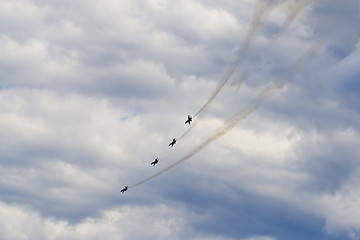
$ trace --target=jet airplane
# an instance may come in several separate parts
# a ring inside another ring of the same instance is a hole
[[[121,191],[121,193],[123,193],[128,190],[128,186],[125,186]]]
[[[174,147],[172,146],[176,143],[176,139],[174,137],[172,141],[169,145],[169,146]]]
[[[151,161],[151,165],[155,166],[158,162],[159,160],[157,157],[152,163]]]
[[[185,122],[186,125],[188,122],[189,126],[192,120],[192,118],[189,114],[188,117],[188,118]]]

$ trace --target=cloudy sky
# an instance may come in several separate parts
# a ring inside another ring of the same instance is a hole
[[[68,240],[101,239],[284,240],[360,240],[360,226],[360,4],[358,0],[181,0],[102,0],[0,0],[0,240],[41,239]],[[195,115],[206,102],[210,103],[194,119],[191,130],[172,147],[167,147],[172,138],[178,138],[190,128],[184,123],[188,114]],[[154,167],[149,164],[157,156],[160,162]],[[131,186],[127,192],[119,193],[125,185]]]

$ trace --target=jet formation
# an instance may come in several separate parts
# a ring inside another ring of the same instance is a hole
[[[187,121],[186,119],[185,124],[189,124],[189,126],[192,120],[192,116],[188,115],[187,117]],[[154,161],[153,160],[150,164],[153,166],[156,166],[154,165],[158,164],[159,160],[158,158],[155,158]],[[174,137],[172,141],[168,146],[169,146],[173,147],[176,143],[177,141]],[[122,193],[123,193],[128,190],[128,186],[125,186],[124,188],[120,190],[121,192]]]
[[[238,66],[243,63],[249,48],[255,39],[259,34],[261,29],[268,20],[272,10],[278,7],[283,6],[282,3],[289,2],[290,5],[286,5],[285,16],[283,22],[279,27],[279,31],[272,36],[263,50],[254,54],[252,61],[247,64],[238,80],[234,81],[232,85],[236,86],[238,91],[239,87],[246,79],[248,74],[254,64],[250,64],[263,56],[265,52],[269,51],[275,43],[285,32],[291,23],[296,17],[311,1],[293,1],[279,0],[275,1],[261,0],[257,0],[252,19],[243,42],[240,46],[237,54],[234,60],[218,84],[213,92],[203,106],[192,116],[188,115],[185,124],[191,125],[193,118],[199,116],[203,111],[207,110],[216,97],[231,78]],[[143,180],[135,184],[130,186],[130,188],[136,187],[156,177],[181,163],[200,151],[210,143],[223,135],[233,128],[237,123],[246,118],[253,112],[257,110],[272,94],[287,84],[293,78],[287,79],[282,79],[271,82],[265,86],[263,90],[246,106],[238,112],[230,119],[217,129],[206,139],[186,155],[166,168]],[[301,71],[322,45],[321,41],[317,41],[311,46],[307,52],[299,58],[292,68],[292,76]],[[173,148],[177,141],[183,138],[195,125],[195,121],[184,134],[177,139],[175,138],[167,145]],[[154,166],[160,161],[157,157],[150,165]],[[120,191],[124,192],[128,189],[128,185]]]

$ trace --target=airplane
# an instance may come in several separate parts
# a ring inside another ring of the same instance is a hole
[[[128,190],[128,186],[125,186],[121,191],[121,193],[123,193]]]
[[[169,146],[174,147],[172,146],[176,143],[176,139],[174,137],[172,141],[169,145]]]
[[[154,166],[159,162],[157,161],[159,161],[157,157],[153,162],[150,163]]]
[[[187,122],[190,126],[191,120],[192,122],[192,117],[189,115],[188,114],[188,119],[185,121],[185,125]]]

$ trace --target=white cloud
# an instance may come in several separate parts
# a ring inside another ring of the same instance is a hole
[[[139,166],[140,162],[136,160],[136,150],[128,146],[135,144],[133,140],[137,141],[139,146],[143,145],[136,140],[143,132],[143,128],[133,116],[119,106],[115,107],[105,99],[93,98],[75,94],[69,95],[59,95],[51,91],[39,90],[13,89],[15,90],[1,90],[1,120],[2,126],[1,133],[3,137],[1,151],[3,158],[1,168],[2,175],[1,186],[5,189],[9,189],[10,193],[4,195],[5,200],[12,201],[16,198],[16,202],[25,203],[25,199],[17,198],[16,195],[31,197],[38,200],[27,202],[31,205],[38,205],[38,201],[43,201],[54,204],[55,208],[43,209],[46,213],[61,211],[56,206],[61,207],[62,203],[69,204],[69,209],[76,211],[70,204],[79,206],[78,210],[85,209],[80,205],[89,203],[97,205],[102,197],[116,194],[120,180],[124,181],[128,173],[120,169],[132,162],[133,167]],[[83,203],[84,194],[90,197],[88,203]],[[130,140],[133,133],[135,138]],[[134,120],[121,120],[126,118]]]
[[[0,219],[1,227],[0,235],[2,239],[10,239],[14,240],[27,239],[52,239],[56,240],[65,239],[73,240],[88,239],[97,239],[101,238],[110,239],[200,239],[230,239],[210,235],[201,237],[197,237],[197,233],[193,231],[192,224],[197,222],[206,220],[204,216],[200,216],[188,211],[182,207],[172,207],[161,204],[150,206],[134,206],[126,205],[103,211],[99,217],[89,217],[78,223],[73,224],[66,221],[58,220],[54,218],[47,218],[40,215],[36,212],[18,205],[11,205],[0,203]],[[258,238],[262,240],[267,238]]]

